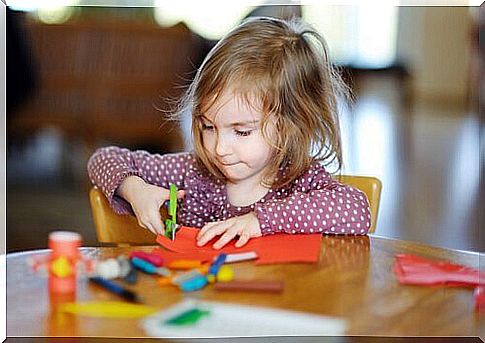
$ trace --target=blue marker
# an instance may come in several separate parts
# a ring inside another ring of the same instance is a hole
[[[168,276],[172,273],[166,268],[161,267],[157,267],[149,262],[137,257],[133,257],[130,262],[138,269],[139,269],[144,272],[150,274],[156,274],[164,276]]]
[[[190,292],[199,290],[206,286],[208,282],[207,277],[203,275],[199,275],[194,277],[179,284],[180,289],[186,292]]]
[[[124,288],[121,286],[109,280],[105,279],[101,277],[90,277],[89,280],[90,281],[99,285],[111,292],[120,296],[126,300],[133,302],[140,302],[140,301],[136,293]]]
[[[221,252],[213,262],[209,268],[209,269],[207,277],[208,281],[212,283],[215,282],[215,278],[220,268],[225,262],[227,255]]]

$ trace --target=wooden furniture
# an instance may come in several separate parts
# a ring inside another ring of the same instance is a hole
[[[382,183],[378,178],[365,176],[344,175],[336,176],[336,178],[339,182],[355,187],[365,193],[369,201],[370,206],[371,218],[371,226],[368,233],[373,233],[375,232],[380,202],[380,198],[382,187]]]
[[[320,259],[317,264],[288,264],[256,266],[250,262],[233,264],[235,275],[240,278],[255,278],[278,279],[284,281],[286,290],[281,294],[273,294],[216,292],[211,286],[192,294],[200,299],[302,311],[346,319],[348,328],[347,335],[414,336],[485,336],[485,318],[475,313],[471,289],[411,286],[399,285],[392,271],[395,253],[413,253],[427,258],[442,259],[478,268],[479,264],[479,254],[475,253],[437,248],[405,241],[372,236],[323,236]],[[44,250],[7,254],[6,258],[7,274],[7,317],[6,327],[8,336],[92,336],[141,337],[145,335],[136,320],[91,318],[61,314],[55,311],[57,304],[75,299],[49,296],[46,278],[32,273],[26,259],[34,255],[48,253]],[[184,293],[173,287],[160,288],[153,276],[140,274],[139,282],[130,288],[142,295],[146,304],[163,309],[183,299]],[[77,301],[102,300],[119,300],[116,296],[94,285],[89,284],[84,276],[78,278]],[[117,247],[83,248],[83,254],[102,259],[135,250],[151,251],[151,247]]]
[[[89,193],[90,203],[98,241],[101,243],[112,243],[120,245],[127,244],[153,244],[155,241],[155,236],[148,230],[138,225],[136,217],[128,215],[118,215],[112,210],[107,199],[101,191],[96,187],[92,187]],[[164,214],[163,218],[166,218],[166,209],[162,207]]]
[[[27,136],[39,129],[48,126],[59,128],[68,137],[80,140],[92,149],[107,141],[125,145],[147,145],[157,147],[162,151],[182,151],[184,146],[182,134],[176,122],[164,120],[164,115],[173,105],[167,99],[177,99],[190,80],[201,58],[201,38],[195,35],[183,24],[164,29],[151,22],[127,22],[110,20],[98,21],[79,19],[62,24],[48,25],[25,17],[26,36],[32,49],[31,60],[38,74],[38,85],[32,97],[10,116],[8,131],[10,137]]]
[[[136,220],[133,216],[123,215],[118,215],[113,212],[104,194],[98,188],[94,187],[90,191],[89,195],[98,241],[102,243],[127,244],[153,244],[154,240],[153,234],[147,230],[139,226]],[[370,203],[372,224],[370,230],[371,233],[375,231],[375,227],[379,206],[382,184],[377,178],[369,177],[343,175],[338,177],[340,182],[351,185],[363,191],[367,196]],[[163,207],[162,219],[166,217],[166,211]]]

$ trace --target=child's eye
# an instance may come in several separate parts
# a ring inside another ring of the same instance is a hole
[[[202,125],[202,129],[206,131],[212,131],[214,130],[214,126],[203,123]]]
[[[250,135],[252,130],[243,131],[239,130],[235,130],[236,134],[239,136],[244,136],[242,137],[248,136]]]

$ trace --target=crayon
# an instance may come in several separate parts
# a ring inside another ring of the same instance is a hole
[[[90,281],[121,297],[126,300],[133,302],[140,302],[140,301],[136,293],[124,288],[121,286],[111,281],[101,277],[90,277],[89,280]]]

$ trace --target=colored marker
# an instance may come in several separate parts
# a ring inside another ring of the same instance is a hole
[[[136,293],[124,288],[117,284],[109,280],[105,279],[101,277],[90,277],[89,280],[90,281],[102,287],[111,292],[120,296],[126,300],[133,302],[140,302],[140,301]]]
[[[197,270],[196,269],[183,273],[179,274],[171,279],[172,283],[179,285],[184,282],[198,276],[203,275]]]
[[[132,264],[137,268],[146,273],[151,274],[156,274],[164,276],[168,276],[172,273],[166,268],[162,267],[158,267],[158,268],[154,265],[142,259],[137,257],[133,257],[131,260]]]
[[[126,282],[130,284],[134,284],[137,282],[138,278],[138,273],[136,269],[135,268],[131,268],[129,272],[123,279]]]
[[[180,289],[186,292],[190,292],[199,290],[206,286],[208,282],[207,277],[203,275],[199,275],[180,283],[179,286]]]
[[[223,253],[220,253],[211,265],[208,272],[207,278],[211,283],[215,282],[215,279],[218,272],[220,268],[224,263],[226,259],[227,255]]]
[[[202,262],[198,260],[194,260],[180,259],[181,260],[176,260],[169,263],[167,267],[171,269],[191,269],[198,268],[202,266]]]
[[[164,265],[164,261],[163,258],[158,255],[149,253],[142,251],[134,251],[130,253],[130,258],[132,258],[136,257],[144,260],[156,266],[156,267],[160,267]]]

